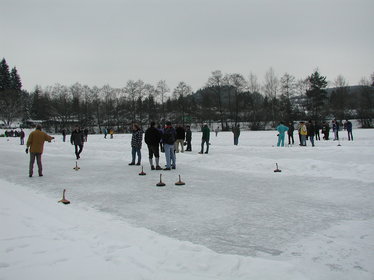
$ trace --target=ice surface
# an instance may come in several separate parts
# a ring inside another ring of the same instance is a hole
[[[146,145],[142,149],[145,176],[137,175],[142,169],[138,166],[128,166],[131,157],[130,144],[131,135],[115,135],[114,139],[104,139],[102,135],[90,135],[78,163],[79,171],[72,170],[75,165],[74,147],[57,135],[55,142],[46,143],[43,157],[44,177],[28,178],[28,157],[16,138],[0,138],[1,163],[0,176],[4,180],[59,200],[63,189],[67,189],[67,199],[85,209],[92,208],[111,215],[138,227],[143,227],[169,237],[205,246],[221,254],[233,254],[274,259],[291,259],[291,262],[301,263],[301,269],[307,273],[314,265],[321,266],[334,275],[339,272],[340,277],[358,275],[364,280],[373,277],[374,258],[367,260],[373,247],[374,204],[373,147],[374,130],[356,129],[354,133],[355,141],[347,141],[342,132],[341,146],[335,141],[317,141],[315,147],[301,147],[296,144],[289,147],[274,147],[276,142],[276,132],[242,132],[238,146],[234,146],[232,132],[219,133],[217,138],[211,133],[211,145],[209,154],[199,154],[201,133],[193,132],[193,152],[177,153],[177,170],[159,172],[150,170]],[[155,187],[161,172],[166,186],[162,188]],[[186,186],[175,186],[179,173]],[[340,238],[344,244],[331,246],[331,242]],[[282,172],[273,173],[277,162]],[[360,239],[351,233],[357,231],[357,235],[370,237]],[[161,164],[165,163],[164,154],[161,154]],[[336,238],[327,235],[334,233]]]

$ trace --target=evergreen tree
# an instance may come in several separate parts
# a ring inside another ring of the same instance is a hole
[[[323,119],[322,109],[326,102],[327,98],[327,94],[326,90],[327,82],[325,76],[321,76],[317,69],[312,75],[308,77],[308,80],[310,88],[306,91],[307,103],[307,108],[309,112],[308,116],[315,120],[319,120]]]
[[[21,90],[22,85],[21,80],[19,76],[15,67],[9,73],[9,67],[4,57],[0,63],[0,116],[3,122],[8,126],[14,121],[14,119],[21,116],[23,109],[21,102],[22,93]]]
[[[5,59],[6,58],[3,58],[0,63],[0,91],[3,91],[11,88],[11,78],[9,70],[9,67]]]
[[[19,75],[17,71],[16,67],[13,67],[10,73],[10,88],[15,90],[20,91],[22,87],[22,83]]]

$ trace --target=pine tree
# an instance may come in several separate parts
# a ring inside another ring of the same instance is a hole
[[[4,57],[0,63],[0,91],[3,91],[9,89],[11,86],[11,78],[9,70],[9,67]]]
[[[20,91],[22,87],[22,83],[19,75],[17,71],[16,67],[13,67],[10,73],[10,88],[15,90]]]
[[[0,116],[2,121],[8,126],[14,121],[14,119],[21,116],[22,108],[21,99],[22,95],[21,88],[22,87],[21,80],[19,76],[15,67],[9,73],[9,67],[4,57],[0,63]]]
[[[310,117],[315,120],[320,120],[323,118],[322,109],[325,104],[327,100],[327,94],[326,90],[327,82],[325,76],[321,76],[317,70],[313,74],[307,78],[310,86],[310,89],[306,91],[307,102],[306,106],[309,112]]]

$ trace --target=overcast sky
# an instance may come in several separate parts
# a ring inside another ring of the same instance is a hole
[[[252,72],[262,81],[266,72],[272,67],[279,78],[286,72],[298,78],[305,78],[317,68],[331,82],[342,74],[351,85],[357,84],[362,77],[369,77],[374,71],[374,0],[131,0],[0,0],[0,32],[1,36],[0,59],[4,56],[10,68],[16,67],[21,77],[24,89],[33,90],[36,85],[46,86],[58,83],[69,86],[76,82],[90,86],[101,86],[108,84],[113,87],[124,87],[128,80],[141,79],[145,82],[153,84],[165,79],[171,90],[182,80],[196,90],[203,87],[212,71],[220,70],[224,73],[239,73],[246,77]]]

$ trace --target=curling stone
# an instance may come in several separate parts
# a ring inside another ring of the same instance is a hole
[[[78,168],[77,162],[76,160],[76,165],[73,169],[76,171],[77,171],[81,168],[79,166]]]
[[[141,176],[147,175],[146,174],[143,170],[143,165],[142,167],[142,171],[138,174]]]
[[[280,172],[282,171],[278,168],[278,164],[276,162],[276,170],[275,168],[274,172]]]
[[[175,185],[185,185],[185,182],[181,181],[181,177],[179,174],[179,181],[176,182]]]
[[[65,194],[66,190],[64,188],[63,193],[63,198],[59,201],[57,202],[60,202],[64,204],[70,204],[70,201],[65,198]]]
[[[156,186],[161,187],[165,186],[165,183],[162,182],[162,174],[160,174],[160,182],[156,184]]]

